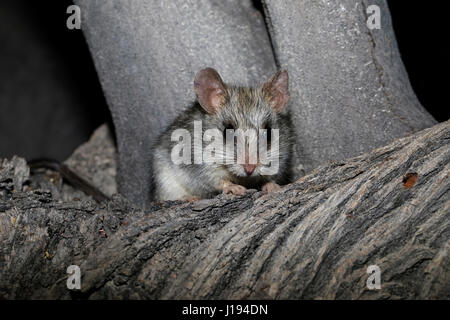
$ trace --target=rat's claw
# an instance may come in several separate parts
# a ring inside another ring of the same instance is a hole
[[[247,190],[246,188],[240,185],[234,184],[232,184],[225,187],[224,186],[223,193],[226,194],[231,194],[241,196],[245,194]]]
[[[269,182],[265,184],[264,184],[262,188],[262,191],[265,193],[270,193],[279,191],[282,188],[279,185],[273,182]]]

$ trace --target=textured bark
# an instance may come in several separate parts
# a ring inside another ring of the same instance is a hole
[[[151,209],[145,212],[137,209],[118,196],[102,206],[88,200],[62,202],[55,199],[53,193],[34,189],[25,161],[17,157],[0,164],[0,298],[131,298],[135,299],[226,298],[258,298],[293,299],[323,298],[384,299],[450,298],[449,241],[450,202],[449,198],[450,122],[447,121],[355,158],[324,164],[299,180],[284,187],[281,192],[267,195],[254,191],[240,198],[224,196],[193,202],[177,202],[153,203]],[[82,275],[81,292],[69,291],[66,287],[66,268],[73,263],[80,266]],[[367,290],[367,267],[374,264],[381,268],[381,290]],[[98,157],[95,165],[102,164],[101,172],[108,172],[113,166]]]
[[[289,70],[291,81],[290,85],[292,118],[298,138],[295,145],[297,151],[296,166],[297,174],[301,174],[302,170],[307,172],[328,160],[340,160],[361,154],[385,145],[397,138],[419,131],[436,123],[432,116],[421,106],[412,89],[398,49],[388,6],[385,0],[356,1],[352,0],[328,1],[288,0],[263,1],[267,20],[276,59],[280,67]],[[381,24],[379,29],[369,29],[367,25],[368,17],[367,8],[376,4],[380,10]]]

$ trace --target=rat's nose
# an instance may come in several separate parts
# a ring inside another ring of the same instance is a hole
[[[256,167],[256,165],[254,164],[245,164],[243,165],[244,169],[244,170],[247,175],[251,175],[254,171]]]

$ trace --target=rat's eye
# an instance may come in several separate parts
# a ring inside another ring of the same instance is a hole
[[[227,131],[228,130],[235,130],[234,126],[230,123],[225,123],[224,126],[224,135]]]
[[[271,129],[272,131],[271,127],[267,126],[264,131],[264,135],[263,133],[264,138],[267,142],[268,147],[269,146],[271,142]]]
[[[233,134],[234,134],[235,126],[234,128],[233,124],[229,123],[224,123],[224,128],[223,133],[224,139],[226,139],[226,135],[228,131],[232,130],[234,132],[229,132]]]
[[[234,128],[233,124],[229,123],[224,123],[224,127],[225,129],[223,130],[234,130]]]

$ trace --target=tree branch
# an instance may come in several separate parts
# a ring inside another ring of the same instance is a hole
[[[34,188],[25,160],[15,157],[0,164],[0,297],[9,299],[20,298],[57,298],[206,299],[220,298],[231,299],[309,299],[313,298],[342,299],[450,298],[449,241],[450,202],[449,197],[450,122],[447,121],[355,158],[323,164],[308,175],[284,187],[281,192],[267,195],[254,190],[240,199],[222,195],[215,198],[193,202],[174,202],[156,203],[145,213],[117,195],[104,206],[87,199],[61,202],[52,192]],[[66,286],[66,268],[73,264],[81,266],[81,292],[69,291]],[[381,271],[381,290],[369,290],[366,285],[368,265],[378,265]]]

